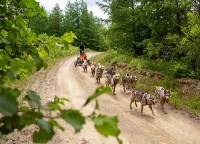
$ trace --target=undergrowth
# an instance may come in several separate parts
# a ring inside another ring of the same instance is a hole
[[[43,59],[47,64],[48,65],[48,69],[52,68],[50,67],[56,64],[54,63],[56,63],[65,58],[68,56],[70,56],[76,54],[78,50],[77,48],[70,45],[67,49],[60,46],[57,46],[55,51],[54,49],[53,51],[53,49],[49,51],[49,54],[47,54],[44,52],[42,50],[40,54]],[[32,72],[27,73],[23,75],[21,75],[22,78],[18,80],[16,80],[13,82],[9,81],[6,83],[5,84],[6,86],[15,87],[22,87],[22,85],[24,85],[29,77],[31,77],[29,76],[37,71],[34,69],[33,68]]]

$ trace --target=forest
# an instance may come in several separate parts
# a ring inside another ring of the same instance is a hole
[[[82,41],[87,48],[91,48],[91,49],[100,51],[105,50],[106,46],[106,44],[104,34],[106,30],[103,20],[100,18],[95,17],[92,13],[92,12],[88,11],[86,3],[83,1],[77,1],[73,3],[70,2],[66,5],[65,10],[61,10],[58,4],[55,6],[51,12],[46,12],[48,17],[36,16],[29,20],[29,26],[32,30],[38,34],[46,33],[50,36],[53,35],[58,37],[62,36],[65,32],[71,32],[71,31],[76,35],[77,39],[76,38],[73,44],[75,46],[79,46]]]
[[[77,53],[77,48],[82,42],[90,50],[104,53],[97,56],[93,60],[106,64],[127,63],[131,66],[136,68],[139,74],[144,75],[149,79],[141,79],[142,83],[139,83],[135,88],[144,89],[153,92],[153,90],[148,86],[160,84],[166,87],[174,89],[173,96],[170,102],[174,107],[184,109],[193,115],[199,116],[200,112],[200,98],[197,92],[187,93],[190,97],[182,98],[181,96],[184,92],[180,90],[177,84],[181,78],[188,78],[196,81],[200,79],[200,0],[194,0],[105,0],[95,3],[110,17],[107,19],[97,18],[92,12],[88,10],[86,2],[82,0],[67,3],[63,11],[57,3],[51,11],[44,10],[46,9],[34,0],[1,0],[0,3],[0,139],[6,140],[6,135],[10,134],[16,129],[20,131],[24,128],[33,124],[38,126],[38,131],[33,132],[32,139],[34,143],[45,143],[52,139],[55,134],[54,127],[64,131],[64,129],[54,117],[51,113],[58,113],[59,117],[72,126],[75,133],[80,132],[88,117],[93,121],[95,129],[101,134],[106,137],[111,136],[115,137],[118,143],[122,143],[118,126],[119,121],[117,116],[109,116],[97,113],[100,106],[96,98],[105,93],[110,93],[111,89],[103,86],[98,87],[95,92],[88,98],[82,107],[86,107],[91,101],[95,101],[95,110],[87,117],[82,114],[80,110],[63,108],[64,103],[69,101],[69,99],[55,96],[54,101],[44,104],[41,101],[41,96],[34,91],[30,90],[24,92],[20,87],[20,83],[27,80],[31,75],[39,71],[48,69],[48,65],[52,65],[60,60]],[[156,82],[150,78],[155,72],[161,74],[162,78]],[[49,113],[48,117],[44,114]],[[146,83],[145,87],[143,83]]]
[[[167,61],[174,61],[178,62],[173,66],[177,70],[176,77],[180,77],[188,76],[200,79],[199,78],[200,58],[199,54],[200,50],[199,44],[200,40],[199,36],[200,32],[200,2],[197,0],[152,0],[148,1],[144,0],[105,0],[103,4],[98,2],[98,4],[104,11],[108,13],[110,17],[109,21],[111,23],[107,31],[107,37],[109,40],[109,46],[119,51],[126,53],[130,53],[134,56],[143,56],[150,59],[163,59]]]
[[[173,0],[175,1],[167,0],[150,1],[140,0],[106,0],[101,3],[97,3],[102,10],[109,15],[109,19],[105,20],[93,16],[92,12],[88,11],[86,3],[83,1],[77,1],[73,3],[69,2],[66,6],[64,11],[61,10],[57,4],[50,13],[47,13],[47,17],[36,16],[30,20],[29,27],[38,34],[45,33],[49,35],[61,36],[66,32],[72,31],[78,37],[72,45],[77,46],[82,42],[89,48],[99,51],[102,51],[112,49],[138,57],[143,57],[151,59],[162,59],[171,62],[178,62],[173,65],[177,72],[175,75],[178,77],[187,77],[187,76],[199,79],[200,77],[199,70],[200,66],[199,47],[199,37],[200,27],[199,29],[200,22],[199,18],[200,10],[200,4],[198,0]]]

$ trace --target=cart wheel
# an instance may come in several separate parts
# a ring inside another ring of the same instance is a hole
[[[77,62],[75,62],[75,68],[77,66]]]

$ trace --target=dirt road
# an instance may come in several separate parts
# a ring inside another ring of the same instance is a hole
[[[199,122],[189,118],[184,114],[180,111],[178,111],[169,106],[166,107],[168,114],[163,114],[160,105],[158,104],[154,107],[155,115],[156,116],[152,116],[151,112],[148,107],[144,107],[144,116],[141,116],[140,111],[140,105],[136,108],[134,105],[132,110],[129,109],[129,104],[130,96],[123,93],[122,87],[119,84],[117,87],[116,96],[108,95],[104,95],[99,98],[100,110],[101,113],[112,115],[119,115],[119,126],[121,130],[120,138],[122,139],[125,144],[176,144],[200,144],[200,127]],[[31,84],[31,88],[39,93],[43,98],[43,103],[53,99],[53,96],[56,95],[60,97],[65,97],[70,99],[70,102],[66,104],[66,108],[73,108],[80,109],[87,97],[93,93],[98,85],[93,77],[92,77],[89,69],[87,73],[84,73],[82,67],[74,67],[75,56],[64,60],[50,70],[47,75],[40,78],[36,81]],[[91,121],[87,120],[87,123],[78,135],[74,135],[74,131],[71,126],[67,125],[63,121],[59,120],[66,129],[64,133],[56,129],[56,134],[53,139],[49,143],[56,144],[54,143],[65,144],[67,143],[72,144],[113,144],[117,143],[115,139],[110,137],[109,138],[105,138],[96,132]],[[20,137],[24,137],[30,135],[30,132],[27,131],[17,136],[16,142],[31,143],[28,139],[24,140]],[[90,114],[94,108],[94,104],[92,103],[85,108],[81,110],[85,116]],[[88,53],[89,57],[94,55],[97,53],[93,53],[89,55]],[[101,84],[104,84],[104,79],[102,79]]]

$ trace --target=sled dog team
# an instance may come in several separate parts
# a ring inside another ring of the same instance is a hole
[[[100,81],[103,76],[104,75],[106,79],[105,84],[107,86],[111,86],[113,94],[115,95],[115,91],[117,84],[119,84],[123,86],[123,90],[125,94],[129,94],[131,95],[130,104],[130,109],[132,109],[132,103],[136,102],[135,103],[136,108],[137,106],[137,102],[140,102],[141,104],[141,114],[143,114],[143,107],[147,105],[148,105],[153,115],[155,115],[153,110],[152,105],[155,105],[156,101],[156,95],[159,100],[163,111],[163,113],[167,114],[167,113],[164,108],[164,104],[169,102],[170,94],[171,96],[171,91],[168,90],[160,86],[156,86],[155,95],[153,95],[147,92],[143,92],[136,90],[132,87],[133,84],[137,82],[137,77],[133,74],[127,74],[120,76],[120,74],[118,73],[116,73],[115,68],[112,66],[105,69],[104,68],[100,63],[96,64],[95,62],[91,62],[88,64],[86,60],[85,60],[82,66],[83,67],[83,71],[86,72],[89,65],[90,65],[91,72],[92,76],[96,78],[97,83],[100,83]]]

